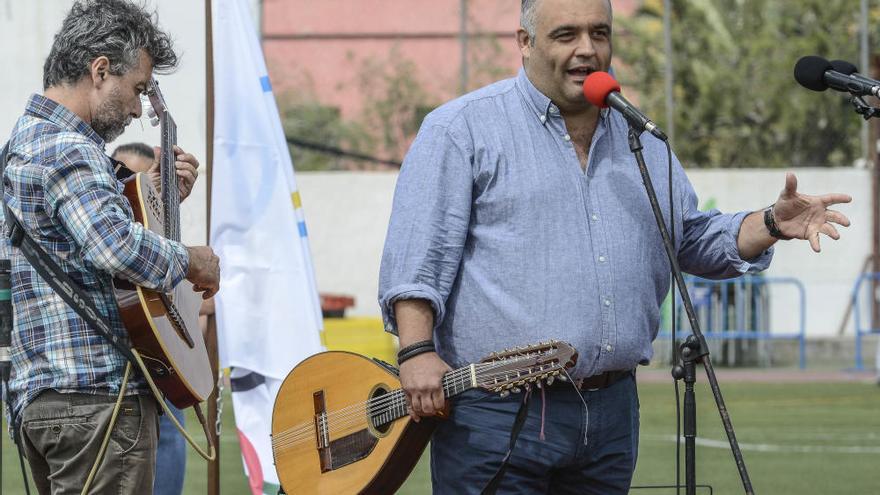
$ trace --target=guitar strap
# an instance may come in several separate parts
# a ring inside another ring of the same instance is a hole
[[[6,226],[6,232],[12,246],[18,248],[36,271],[65,302],[94,329],[106,339],[127,359],[131,362],[135,370],[140,369],[131,351],[113,331],[111,325],[106,317],[100,313],[91,298],[87,296],[79,284],[70,278],[54,260],[26,232],[19,220],[3,201]],[[8,142],[0,154],[0,178],[4,177],[8,147]]]
[[[501,481],[506,471],[507,467],[518,437],[528,415],[528,404],[531,393],[531,387],[527,386],[523,393],[523,397],[512,428],[510,438],[509,449],[502,461],[501,465],[498,469],[493,477],[482,491],[480,495],[494,495],[498,489]]]

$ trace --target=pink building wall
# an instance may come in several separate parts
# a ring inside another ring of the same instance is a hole
[[[263,46],[271,80],[277,94],[305,93],[324,104],[339,108],[345,118],[357,115],[362,109],[362,88],[358,77],[366,61],[386,62],[393,52],[414,62],[417,78],[437,105],[460,94],[461,47],[459,38],[460,22],[460,0],[263,0],[262,24]],[[474,89],[496,79],[515,75],[521,64],[514,34],[519,24],[519,2],[512,0],[469,0],[469,32],[477,35],[469,41],[470,59],[477,55],[486,60],[481,66],[497,68],[500,78],[479,73],[478,66],[470,64],[471,79],[467,89]],[[615,15],[630,13],[639,1],[635,0],[614,0]]]

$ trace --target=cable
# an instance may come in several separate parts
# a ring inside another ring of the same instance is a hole
[[[207,424],[199,404],[193,406],[196,415],[203,427],[210,452],[206,453],[194,440],[171,412],[146,367],[140,354],[136,349],[132,348],[131,351],[155,398],[167,416],[186,440],[196,451],[201,457],[210,462],[216,460],[216,450],[207,428]],[[87,495],[95,476],[102,461],[120,410],[132,368],[131,362],[127,362],[121,387],[111,417],[108,427],[98,453],[96,460],[91,469],[84,485],[81,495]]]
[[[114,427],[116,423],[121,406],[126,390],[132,366],[130,362],[127,362],[120,390],[104,437],[98,452],[97,457],[90,471],[82,490],[81,495],[87,495],[95,476],[102,461]]]
[[[680,491],[681,485],[680,480],[681,434],[681,421],[680,392],[678,380],[674,378],[674,387],[676,418],[676,454],[675,458],[676,494],[680,495]],[[675,240],[675,235],[673,181],[672,152],[668,141],[664,141],[667,151],[668,185],[668,193],[670,216],[670,236],[674,246]],[[676,333],[677,329],[676,308],[676,285],[674,274],[671,274],[670,322],[671,328],[671,354],[674,364],[676,361]]]
[[[153,394],[170,420],[199,455],[207,461],[212,462],[216,459],[216,450],[209,433],[206,421],[198,403],[193,406],[196,415],[202,425],[210,451],[210,455],[200,447],[179,422],[170,410],[164,400],[162,400],[163,396],[156,386],[145,365],[140,354],[136,349],[132,348],[131,351],[144,376]]]

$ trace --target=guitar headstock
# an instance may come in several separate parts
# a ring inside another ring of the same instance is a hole
[[[546,381],[550,383],[565,370],[574,366],[577,360],[577,351],[568,343],[557,341],[549,341],[533,345],[506,350],[489,355],[476,366],[478,387],[495,392],[505,392],[523,385],[540,381]]]
[[[159,88],[159,84],[155,78],[151,78],[146,90],[146,94],[149,100],[154,112],[158,118],[162,118],[168,111],[164,98]]]

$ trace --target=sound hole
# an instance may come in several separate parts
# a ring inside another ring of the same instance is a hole
[[[367,410],[369,423],[372,429],[377,436],[383,436],[387,434],[390,429],[394,419],[391,412],[391,406],[388,395],[390,392],[389,388],[383,384],[380,384],[371,392]]]

